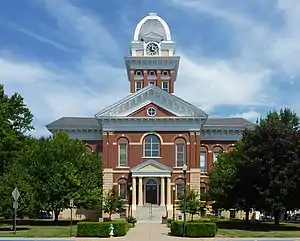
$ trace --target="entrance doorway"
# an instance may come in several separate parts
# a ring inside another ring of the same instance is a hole
[[[144,203],[154,204],[158,204],[158,187],[157,183],[155,179],[148,179],[145,184],[145,190],[146,190],[145,194],[145,198],[146,202]]]

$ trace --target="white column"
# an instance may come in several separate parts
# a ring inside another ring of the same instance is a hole
[[[142,184],[143,186],[142,178],[143,177],[139,177],[138,190],[138,206],[143,206],[143,191]]]
[[[161,188],[161,197],[160,206],[165,206],[165,178],[163,177],[161,177],[161,186],[160,184]]]
[[[171,178],[169,177],[167,177],[167,203],[168,209],[171,205],[171,193],[172,192],[171,185]]]
[[[132,210],[136,210],[136,179],[134,176],[132,179]]]

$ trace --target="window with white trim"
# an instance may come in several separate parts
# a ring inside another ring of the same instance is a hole
[[[169,92],[169,81],[162,81],[162,89],[168,92]]]
[[[201,150],[200,153],[200,166],[201,172],[206,172],[207,170],[206,164],[207,162],[207,154],[206,150]]]
[[[177,140],[175,144],[175,149],[176,161],[176,165],[177,167],[181,167],[186,163],[185,156],[186,156],[185,149],[185,141],[180,139],[181,140]]]
[[[122,167],[126,167],[127,165],[127,143],[125,142],[120,142],[118,146],[119,147],[118,154],[118,166]]]
[[[216,162],[218,160],[219,152],[220,151],[214,151],[213,156],[213,162]]]
[[[149,80],[148,85],[156,85],[156,81],[150,81]]]
[[[160,153],[160,142],[159,138],[155,135],[151,134],[152,135],[147,135],[144,140],[144,147],[143,145],[144,153],[143,151],[144,157],[159,157]]]
[[[218,159],[218,157],[222,151],[223,150],[219,147],[215,147],[213,150],[213,163],[215,163]]]
[[[135,90],[138,91],[141,89],[142,89],[142,82],[140,81],[136,81],[135,84]]]

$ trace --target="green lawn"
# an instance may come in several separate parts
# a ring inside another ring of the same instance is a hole
[[[278,227],[271,223],[259,223],[261,222],[247,224],[241,221],[217,221],[218,231],[217,236],[222,237],[300,237],[300,223],[291,223],[293,222],[285,223],[281,223]]]
[[[17,225],[17,232],[15,235],[14,232],[10,231],[11,225],[6,223],[1,223],[0,221],[0,237],[69,237],[69,231],[70,229],[66,222],[62,223],[64,224],[59,223],[58,225],[54,225],[53,223],[48,221],[45,221],[41,223],[33,223],[29,225],[23,224]],[[77,232],[77,228],[76,225],[73,225],[73,236],[75,236]]]

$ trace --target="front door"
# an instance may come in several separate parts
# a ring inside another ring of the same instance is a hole
[[[157,184],[155,180],[151,179],[149,179],[146,184],[146,203],[157,204],[158,204],[157,199],[158,190],[157,189]]]

